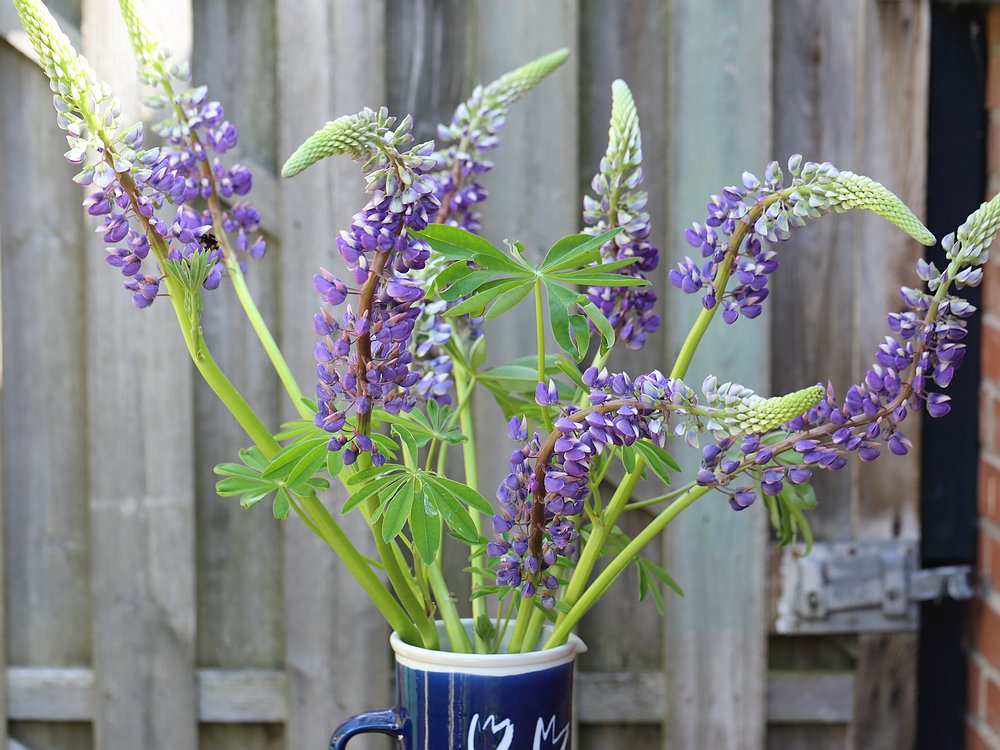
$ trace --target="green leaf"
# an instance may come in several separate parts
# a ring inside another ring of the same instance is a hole
[[[508,259],[502,251],[480,236],[459,228],[441,224],[430,224],[421,232],[409,232],[425,240],[435,252],[447,258],[469,260],[475,255],[483,255],[493,258]]]
[[[569,321],[571,330],[576,348],[576,355],[578,360],[582,360],[586,355],[589,347],[591,336],[590,328],[584,316],[580,315],[571,315]]]
[[[352,510],[370,497],[378,493],[384,489],[393,489],[399,484],[407,480],[407,475],[401,474],[393,474],[377,478],[365,485],[360,489],[349,497],[341,510],[341,514],[345,514]]]
[[[622,446],[619,452],[622,463],[627,472],[631,473],[634,471],[636,464],[635,450],[630,446]]]
[[[417,443],[411,431],[406,427],[399,423],[395,423],[392,427],[395,434],[399,437],[404,449],[404,457],[409,464],[416,465],[419,459]]]
[[[648,439],[644,438],[637,441],[633,446],[643,457],[654,473],[668,486],[671,482],[670,471],[680,472],[681,468],[669,453],[652,442]]]
[[[680,596],[684,596],[684,592],[677,582],[665,569],[653,562],[647,559],[642,559],[642,566],[663,583]]]
[[[342,456],[342,451],[328,451],[326,459],[327,461],[327,472],[332,479],[337,479],[344,467]]]
[[[474,543],[479,541],[480,536],[466,508],[453,496],[447,491],[441,489],[438,485],[431,483],[426,486],[434,504],[444,521],[462,540]]]
[[[581,308],[592,322],[600,333],[602,338],[601,354],[603,355],[612,349],[615,343],[616,335],[614,329],[608,320],[597,306],[592,303],[585,295],[581,295],[578,300]]]
[[[557,367],[580,389],[586,391],[590,390],[583,379],[576,362],[561,354],[556,354]]]
[[[221,496],[234,496],[243,494],[247,492],[252,492],[263,491],[267,493],[273,492],[276,486],[273,482],[259,478],[241,477],[228,477],[216,483],[216,492]]]
[[[347,480],[347,485],[354,485],[366,481],[370,478],[388,474],[393,472],[405,470],[406,467],[398,464],[390,464],[388,463],[380,467],[374,466],[368,467],[351,475]]]
[[[598,249],[622,231],[623,227],[617,227],[597,236],[582,234],[570,235],[561,239],[548,250],[542,263],[539,267],[539,271],[556,271],[582,264],[581,256]]]
[[[428,477],[430,482],[438,486],[445,492],[451,491],[469,506],[484,514],[492,515],[494,511],[491,505],[481,494],[471,487],[443,476],[437,475],[431,475]]]
[[[497,297],[494,303],[486,313],[485,320],[491,320],[508,311],[528,296],[534,288],[534,284],[530,280],[523,283],[520,287],[516,287],[501,294]]]
[[[435,561],[438,549],[441,543],[441,523],[438,511],[431,499],[426,492],[426,485],[416,494],[412,505],[409,524],[415,550],[422,561],[429,565]]]
[[[263,471],[268,464],[268,460],[264,456],[261,450],[257,446],[253,446],[239,451],[239,457],[244,464],[259,471]]]
[[[463,260],[452,263],[434,277],[428,288],[428,296],[438,294],[440,290],[457,281],[473,273],[475,269],[468,265],[468,261]]]
[[[285,484],[294,489],[310,479],[326,462],[326,454],[329,452],[325,441],[310,450],[302,456],[288,475]]]
[[[486,360],[486,336],[479,336],[472,344],[469,354],[469,364],[474,372],[478,372],[482,367]]]
[[[240,499],[240,504],[243,508],[247,509],[251,508],[258,503],[271,494],[271,490],[266,492],[248,493],[243,494]]]
[[[274,499],[272,507],[273,516],[277,519],[286,519],[288,515],[290,507],[290,498],[287,492],[284,488],[279,488]]]
[[[384,512],[382,536],[384,542],[389,543],[400,533],[410,514],[414,498],[416,480],[412,478],[404,484],[400,488],[388,502]]]
[[[301,457],[312,451],[318,446],[325,447],[330,437],[329,433],[323,436],[306,438],[290,444],[273,456],[266,469],[261,473],[264,478],[277,478],[286,477],[298,463]]]
[[[260,474],[258,471],[242,464],[230,463],[223,463],[214,467],[214,473],[223,476],[232,476],[252,478],[259,478]]]
[[[549,314],[550,325],[557,343],[562,349],[568,353],[576,355],[578,351],[570,332],[569,310],[576,304],[577,293],[555,284],[546,283],[547,299]]]
[[[443,313],[447,318],[465,314],[480,315],[490,303],[505,292],[515,289],[525,284],[523,279],[503,279],[499,283],[471,296]]]
[[[650,281],[636,277],[611,273],[603,273],[596,270],[591,272],[566,272],[547,275],[546,280],[567,284],[582,286],[605,286],[615,288],[630,286],[650,286]]]
[[[491,270],[475,270],[453,283],[438,294],[441,299],[452,301],[464,297],[477,290],[485,291],[506,279],[499,279],[491,281],[497,274]]]

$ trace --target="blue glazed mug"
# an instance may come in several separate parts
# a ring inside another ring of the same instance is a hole
[[[405,644],[394,632],[389,640],[396,658],[396,705],[389,709],[362,713],[347,720],[333,733],[329,750],[346,750],[350,739],[363,733],[378,733],[392,736],[401,750],[562,750],[569,749],[574,665],[576,655],[587,650],[582,641],[573,634],[565,645],[552,649],[521,654],[476,655],[429,650]],[[464,623],[471,630],[471,619]]]

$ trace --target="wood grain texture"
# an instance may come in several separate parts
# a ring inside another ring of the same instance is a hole
[[[213,465],[234,459],[249,440],[208,387],[198,381],[195,389],[196,475],[198,499],[198,665],[216,668],[284,668],[284,650],[282,578],[282,524],[275,520],[266,503],[246,512],[234,498],[217,498]],[[239,127],[241,163],[250,154],[256,163],[253,191],[246,197],[275,228],[279,220],[275,189],[261,191],[273,182],[276,157],[275,54],[274,4],[269,0],[201,3],[194,4],[193,81],[208,84],[210,95],[222,101],[227,117]],[[206,300],[203,328],[217,360],[265,422],[277,429],[279,422],[279,399],[286,398],[276,381],[267,358],[230,285],[226,282]],[[201,726],[200,745],[218,750],[241,750],[246,747],[283,748],[282,730],[265,724],[274,720],[274,708],[260,701],[220,712],[214,709],[213,697],[229,687],[246,700],[260,693],[254,681],[206,683],[205,677],[218,672],[201,672],[198,713],[203,722],[256,722],[257,726]],[[249,262],[246,277],[262,314],[273,330],[277,331],[277,279],[283,251],[271,236],[265,258]],[[258,715],[247,714],[251,705]]]
[[[87,395],[90,480],[91,588],[95,690],[95,743],[100,747],[196,747],[197,731],[194,650],[196,610],[195,575],[191,369],[171,306],[161,301],[145,312],[137,312],[104,260],[104,247],[97,238],[86,243]],[[100,77],[108,81],[121,100],[128,117],[137,117],[140,100],[133,55],[117,3],[112,0],[83,0],[83,49]],[[172,20],[178,29],[191,22],[182,12]]]
[[[61,156],[66,143],[55,123],[46,79],[33,63],[5,45],[0,45],[0,111],[21,113],[17,118],[7,116],[0,132],[0,173],[18,177],[0,181],[0,224],[3,228],[0,264],[3,375],[0,432],[3,534],[4,601],[3,605],[5,665],[43,664],[52,668],[90,662],[88,580],[89,557],[86,502],[87,450],[83,432],[87,414],[85,395],[85,329],[79,311],[84,303],[83,221],[78,206],[82,196],[70,179],[72,171]],[[87,726],[12,725],[10,734],[24,742],[60,750],[91,745]],[[65,279],[54,294],[53,279]]]
[[[515,106],[500,135],[502,144],[493,170],[481,180],[490,194],[482,209],[482,235],[496,244],[506,239],[524,242],[528,257],[536,261],[558,238],[580,229],[577,165],[577,129],[572,115],[578,107],[577,58],[576,54]],[[486,1],[477,3],[477,47],[476,82],[487,83],[528,61],[562,47],[575,48],[578,22],[577,3],[567,0],[544,3],[516,0],[509,2]],[[479,392],[475,405],[481,488],[489,498],[506,473],[511,444],[501,426],[505,422],[489,394]],[[495,365],[536,352],[534,330],[533,306],[524,305],[487,324],[488,365]]]
[[[766,557],[763,511],[734,515],[720,495],[713,493],[678,518],[665,535],[666,566],[687,592],[683,600],[667,610],[665,670],[668,677],[667,715],[664,747],[717,747],[759,749],[764,745],[766,656],[766,613],[765,609]],[[684,256],[682,233],[691,221],[703,220],[706,197],[737,180],[744,169],[761,170],[769,157],[771,136],[771,4],[767,2],[704,2],[677,0],[671,16],[669,121],[672,135],[667,169],[672,191],[667,198],[668,236],[674,238],[662,259],[670,267]],[[769,333],[766,319],[739,322],[733,327],[721,325],[708,333],[686,378],[695,385],[711,372],[765,391],[769,382]],[[700,307],[697,299],[671,290],[669,332],[671,351],[675,353]],[[739,49],[740,64],[730,64],[723,50]],[[698,457],[676,450],[690,470]]]
[[[776,47],[787,57],[778,70],[775,90],[776,140],[781,156],[796,152],[877,178],[921,214],[925,195],[926,145],[926,109],[929,42],[928,3],[920,2],[889,3],[872,0],[815,3],[780,0],[776,7]],[[805,231],[792,252],[786,252],[774,291],[776,311],[773,334],[790,345],[772,350],[775,389],[783,391],[820,378],[831,378],[839,394],[863,376],[885,331],[884,310],[899,308],[898,287],[913,280],[912,267],[921,250],[916,243],[883,220],[861,212],[827,218]],[[912,539],[918,537],[919,448],[907,459],[889,456],[873,465],[852,464],[837,476],[818,477],[815,484],[821,502],[812,524],[818,539]],[[912,741],[915,662],[906,662],[915,652],[911,635],[856,638],[855,724],[849,728],[848,741],[853,747],[911,747]],[[801,669],[816,664],[822,639],[815,639],[809,648],[794,649]],[[905,427],[909,437],[919,436],[919,421],[911,415]],[[850,326],[823,310],[850,310]],[[808,734],[801,734],[801,744],[788,744],[788,748],[813,747]],[[771,642],[775,651],[787,651],[788,643],[778,637]]]
[[[927,119],[930,47],[930,0],[912,0],[898,3],[868,2],[864,20],[868,37],[865,62],[864,117],[861,127],[864,167],[895,192],[920,215],[924,215],[927,162]],[[854,741],[857,748],[886,746],[905,750],[915,746],[917,635],[860,636]],[[858,270],[867,292],[855,299],[856,350],[861,374],[885,329],[881,311],[899,308],[899,284],[915,284],[913,265],[924,249],[892,226],[871,216],[863,216],[859,226],[860,263]],[[904,429],[915,445],[907,457],[890,456],[876,465],[861,465],[858,477],[857,529],[859,539],[919,539],[920,530],[919,507],[920,486],[920,414],[910,414]]]
[[[339,722],[358,711],[389,706],[390,663],[387,645],[388,633],[373,605],[327,547],[294,518],[285,527],[284,572],[286,658],[289,700],[286,742],[289,748],[322,747]],[[377,107],[386,99],[385,46],[385,2],[350,0],[277,1],[279,109],[297,114],[279,121],[278,162],[282,161],[302,140],[327,121],[367,106]],[[360,168],[344,157],[330,158],[281,185],[283,257],[280,286],[281,343],[294,371],[310,394],[316,373],[312,356],[315,340],[310,321],[318,305],[310,280],[319,266],[341,269],[332,238],[365,203]],[[367,555],[375,554],[370,532],[359,513],[337,519]],[[346,496],[337,487],[324,499],[335,514]],[[360,748],[383,746],[356,741]]]
[[[590,183],[607,148],[612,80],[623,78],[632,90],[639,116],[644,164],[644,187],[650,196],[647,208],[652,218],[651,243],[663,249],[668,243],[665,210],[667,199],[667,174],[664,168],[669,151],[669,122],[666,115],[668,95],[667,78],[668,9],[666,4],[634,2],[612,4],[592,1],[581,3],[579,58],[580,102],[580,128],[579,193],[592,194]],[[580,633],[591,649],[580,661],[589,670],[656,669],[656,673],[638,674],[637,681],[653,674],[662,681],[660,670],[663,659],[663,621],[651,599],[639,604],[635,571],[628,571],[580,625]],[[644,724],[633,721],[627,709],[607,713],[608,724],[590,725],[585,693],[580,696],[581,719],[588,722],[581,729],[581,747],[659,747],[662,742],[661,723],[666,712],[664,693],[642,692],[647,710]],[[658,295],[662,324],[638,353],[619,345],[610,362],[613,369],[634,374],[670,367],[666,361],[667,328],[667,291],[663,264],[651,276]],[[625,516],[620,525],[633,536],[650,518],[642,511]],[[663,486],[656,481],[638,489],[637,495],[657,494]],[[662,563],[661,551],[655,543],[648,548],[645,556]],[[606,700],[610,706],[622,708],[609,689]],[[667,591],[668,606],[678,606],[679,600]],[[630,612],[627,623],[622,622],[622,612]],[[619,632],[619,637],[607,638],[609,632]]]

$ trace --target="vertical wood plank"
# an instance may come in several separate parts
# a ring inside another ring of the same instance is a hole
[[[199,666],[218,668],[281,668],[284,663],[282,575],[282,525],[273,519],[267,506],[244,511],[234,499],[215,496],[213,465],[231,460],[250,442],[208,387],[199,382],[195,389],[195,415],[198,546],[198,623],[197,659]],[[240,155],[250,157],[263,168],[274,171],[276,144],[275,68],[276,38],[273,0],[238,1],[194,4],[193,82],[208,84],[210,97],[222,102],[228,119],[238,127]],[[276,428],[279,422],[279,399],[284,397],[265,354],[230,285],[224,282],[219,294],[212,294],[203,318],[203,328],[218,361],[262,418]],[[200,746],[217,750],[278,750],[284,746],[282,725],[233,725],[201,724]],[[266,256],[248,264],[247,281],[266,321],[277,332],[277,273],[282,250],[270,236]],[[268,209],[258,201],[255,188],[246,198],[265,215]],[[274,226],[279,218],[270,214],[264,218]]]
[[[829,161],[843,168],[865,172],[858,159],[857,132],[862,104],[857,93],[865,37],[861,29],[865,0],[814,2],[807,0],[778,0],[775,6],[775,55],[782,62],[775,67],[775,156],[781,160],[796,152],[813,161]],[[799,231],[781,255],[781,267],[774,280],[772,338],[786,344],[772,349],[773,391],[781,394],[820,380],[831,380],[838,394],[843,394],[859,374],[853,355],[854,328],[829,310],[844,310],[853,303],[858,255],[854,248],[860,211],[827,217]],[[845,540],[853,538],[857,465],[853,462],[840,472],[818,472],[813,481],[819,502],[808,518],[818,540]],[[833,639],[771,636],[770,665],[803,670],[820,669]],[[786,725],[769,727],[769,742],[793,750],[810,750],[818,740],[813,729]],[[843,725],[837,737],[844,747],[850,727]],[[856,637],[849,637],[851,653],[856,650]],[[855,669],[855,659],[846,668]]]
[[[889,3],[878,0],[814,3],[779,0],[776,49],[784,56],[776,84],[776,138],[782,155],[796,151],[875,177],[921,213],[925,193],[927,80],[929,60],[929,5],[924,2]],[[898,287],[914,276],[912,268],[920,249],[913,241],[880,219],[861,213],[823,220],[798,242],[794,253],[786,253],[775,294],[780,314],[775,317],[774,336],[791,343],[773,354],[776,389],[784,390],[821,377],[831,377],[839,394],[860,378],[873,359],[876,345],[886,331],[884,311],[899,308]],[[811,519],[818,539],[913,539],[919,535],[919,445],[909,458],[888,456],[874,465],[851,465],[837,476],[817,477],[816,486],[821,504]],[[855,721],[847,735],[852,747],[911,747],[914,724],[915,638],[911,635],[858,637]],[[796,648],[799,667],[815,666],[816,653]],[[851,326],[822,311],[851,309]],[[912,438],[919,436],[919,421],[911,414],[904,429]],[[774,638],[774,649],[788,651],[781,638]],[[806,739],[789,747],[812,747]]]
[[[677,519],[665,536],[667,567],[686,590],[685,601],[667,610],[666,661],[668,714],[665,731],[665,747],[718,747],[756,749],[763,747],[765,714],[766,614],[762,593],[766,585],[766,552],[763,508],[739,515],[732,512],[722,497],[713,493]],[[669,175],[673,191],[667,199],[668,235],[676,239],[663,261],[671,265],[683,257],[682,231],[692,221],[703,220],[706,197],[738,179],[742,170],[761,171],[770,155],[771,125],[771,2],[764,0],[737,2],[674,1],[671,22],[669,119],[672,135]],[[696,385],[711,372],[765,391],[769,382],[769,332],[766,318],[710,330],[686,379]],[[671,352],[676,352],[699,308],[698,300],[671,290],[670,313]],[[688,455],[689,468],[698,457]],[[738,53],[739,65],[730,61]]]
[[[581,4],[579,56],[580,106],[580,146],[579,177],[580,193],[592,194],[590,182],[607,147],[612,81],[620,77],[630,85],[638,110],[644,162],[644,186],[648,193],[652,225],[651,242],[660,249],[667,246],[666,222],[667,178],[665,167],[669,150],[669,124],[667,118],[667,50],[669,12],[666,4],[635,2],[611,4],[587,0]],[[587,670],[661,670],[663,647],[663,621],[651,599],[639,604],[635,573],[629,570],[582,622],[579,632],[591,649],[581,661]],[[619,345],[610,361],[610,368],[636,374],[657,368],[667,370],[665,349],[667,340],[666,313],[668,289],[663,262],[651,276],[658,295],[662,326],[637,353]],[[582,748],[634,747],[653,748],[663,744],[660,725],[611,724],[582,726],[580,737]],[[625,533],[634,534],[650,519],[644,510],[624,516],[620,522]],[[660,563],[660,550],[653,544],[646,555]],[[667,606],[684,606],[668,593]],[[658,493],[662,485],[650,483],[649,492]],[[620,614],[630,612],[626,623]]]
[[[2,562],[4,577],[0,653],[7,652],[0,664],[64,666],[90,663],[86,486],[86,441],[66,425],[81,425],[86,421],[84,324],[77,312],[83,305],[83,226],[79,205],[81,194],[71,181],[72,170],[61,156],[66,143],[55,123],[47,81],[38,67],[4,44],[0,46],[0,111],[6,115],[0,135],[0,174],[18,176],[0,181],[0,225],[3,231],[0,261],[3,372],[0,405],[0,495],[3,501]],[[13,725],[11,735],[23,742],[56,750],[91,747],[89,726]],[[51,280],[56,277],[67,280],[54,296]],[[4,719],[0,740],[6,747],[6,723]]]
[[[927,163],[927,117],[930,49],[930,1],[889,2],[869,0],[864,18],[867,35],[864,86],[864,112],[860,131],[864,168],[893,190],[920,215],[924,215]],[[917,634],[860,635],[855,702],[855,748],[880,747],[911,748],[915,745],[916,709]],[[915,284],[914,263],[924,250],[896,228],[871,216],[863,216],[859,224],[859,276],[866,290],[855,299],[856,351],[859,378],[871,361],[878,341],[885,332],[884,310],[899,308],[898,286]],[[907,457],[888,456],[877,464],[860,466],[857,523],[859,539],[919,539],[920,451],[920,414],[910,414],[903,428],[915,445]]]
[[[136,311],[103,259],[103,248],[97,240],[86,243],[87,394],[90,483],[91,582],[95,687],[95,735],[98,748],[198,747],[194,662],[195,613],[193,471],[191,370],[171,307],[162,300],[147,311]],[[140,102],[133,55],[117,3],[112,0],[83,0],[83,49],[97,72],[120,97],[128,117],[137,118]],[[191,20],[182,16],[172,21],[182,26]]]
[[[322,747],[337,724],[353,712],[389,705],[390,662],[386,641],[388,633],[373,605],[331,552],[299,522],[291,519],[286,526],[284,566],[286,647],[289,698],[286,741],[289,748]],[[279,104],[279,162],[316,129],[337,116],[380,105],[385,101],[385,5],[383,1],[338,0],[334,2],[277,0]],[[281,340],[292,367],[311,394],[316,371],[311,356],[315,341],[310,320],[318,305],[310,280],[318,267],[342,268],[332,240],[365,203],[359,167],[342,157],[328,159],[282,185]],[[338,519],[366,555],[375,555],[370,533],[359,513]],[[324,499],[335,514],[345,498],[338,486]],[[355,740],[360,748],[376,746]]]
[[[523,242],[530,258],[541,259],[541,253],[558,239],[581,228],[577,165],[577,128],[575,114],[578,104],[578,56],[575,52],[565,64],[516,105],[500,134],[502,155],[496,158],[494,170],[482,180],[490,195],[483,205],[483,235],[495,243],[508,239]],[[525,0],[502,2],[486,0],[478,3],[477,36],[479,43],[476,83],[488,83],[509,70],[561,47],[576,48],[578,12],[575,0],[535,3]],[[502,416],[489,394],[478,393],[476,403],[476,430],[480,462],[480,485],[484,495],[490,498],[506,472],[511,445],[504,429]],[[534,335],[526,339],[522,332],[534,330],[533,306],[525,304],[485,326],[489,347],[487,357],[490,366],[535,352]]]

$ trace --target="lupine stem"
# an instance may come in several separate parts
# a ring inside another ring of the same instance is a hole
[[[646,460],[641,455],[636,457],[635,465],[632,471],[626,473],[603,515],[601,527],[596,526],[587,542],[575,569],[564,599],[571,607],[571,611],[559,615],[556,631],[568,621],[577,622],[582,614],[575,614],[578,605],[587,609],[591,606],[576,598],[586,584],[602,552],[608,536],[626,506],[637,483],[646,466]],[[773,203],[786,197],[787,190],[768,197],[754,205],[743,220],[739,222],[728,244],[726,255],[718,269],[714,286],[716,303],[711,309],[703,308],[685,339],[669,377],[675,379],[682,379],[687,372],[695,352],[721,304],[722,298],[730,277],[734,260],[750,228],[766,208]],[[657,520],[680,503],[678,499],[662,513]],[[677,507],[674,516],[687,505]],[[555,633],[548,643],[554,644]],[[663,525],[674,517],[670,515]],[[690,491],[680,499],[688,497]]]
[[[638,469],[638,463],[642,457],[637,457],[637,470],[625,475],[608,504],[605,512],[599,520],[593,524],[591,534],[584,547],[562,600],[572,607],[577,603],[602,553],[607,540],[617,520],[632,494],[642,473]],[[569,613],[563,612],[558,616],[557,623],[564,621]]]
[[[546,361],[545,354],[545,338],[544,309],[542,287],[542,283],[539,278],[535,283],[535,288],[534,292],[535,300],[537,353],[537,376],[539,384],[545,382]],[[550,411],[547,405],[541,404],[542,421],[546,432],[550,433],[554,430]]]
[[[459,653],[468,653],[472,651],[472,646],[469,639],[443,575],[440,563],[436,561],[427,566],[429,581],[450,641],[452,651]]]
[[[456,394],[459,400],[459,423],[466,440],[462,445],[462,451],[466,485],[478,492],[478,472],[474,426],[471,410],[471,389],[467,375],[461,367],[455,367],[454,372]],[[483,552],[471,555],[470,561],[473,568],[471,589],[473,596],[484,584],[482,574],[477,570],[487,567]],[[473,597],[472,602],[472,613],[474,622],[478,624],[480,617],[487,614],[485,597]],[[468,508],[477,533],[482,536],[482,516],[476,509]],[[478,628],[474,628],[476,653],[485,653],[489,645],[479,636]]]
[[[533,609],[521,648],[521,653],[526,653],[535,650],[541,635],[542,630],[546,619],[545,613],[540,607],[533,607]]]
[[[509,653],[520,653],[523,646],[534,608],[532,600],[523,598],[518,607],[515,619],[515,625],[507,651]],[[519,596],[518,592],[515,591],[514,596]]]
[[[709,487],[698,486],[691,489],[656,516],[622,551],[617,554],[589,587],[584,591],[579,600],[556,626],[552,634],[545,644],[543,648],[553,648],[565,642],[573,628],[582,617],[599,599],[619,575],[635,558],[647,543],[653,540],[679,513],[709,491]]]
[[[163,281],[191,358],[205,381],[267,459],[276,454],[280,446],[264,423],[214,360],[201,334],[200,323],[185,306],[186,295],[175,289],[168,269],[166,244],[138,208],[136,186],[131,175],[126,172],[118,174],[122,187],[129,198],[133,212],[142,225],[155,258],[164,273]],[[316,518],[310,517],[307,527],[322,532],[321,536],[342,560],[390,625],[405,638],[419,643],[420,635],[401,606],[371,569],[367,560],[353,544],[315,495],[300,498],[316,513]],[[84,112],[89,128],[100,136],[105,146],[104,159],[114,168],[114,149],[106,131],[91,112]],[[296,513],[302,509],[295,502]]]
[[[302,419],[311,419],[313,415],[304,402],[304,396],[288,364],[264,320],[247,286],[244,275],[222,225],[222,214],[215,177],[206,160],[199,160],[199,169],[203,178],[208,180],[211,192],[207,202],[213,222],[213,228],[222,248],[223,261],[232,284],[246,316],[255,331],[277,374]],[[156,62],[155,67],[166,95],[172,102],[181,121],[187,121],[187,114],[176,100],[169,76],[160,63]],[[206,152],[193,128],[190,132],[191,146]]]

